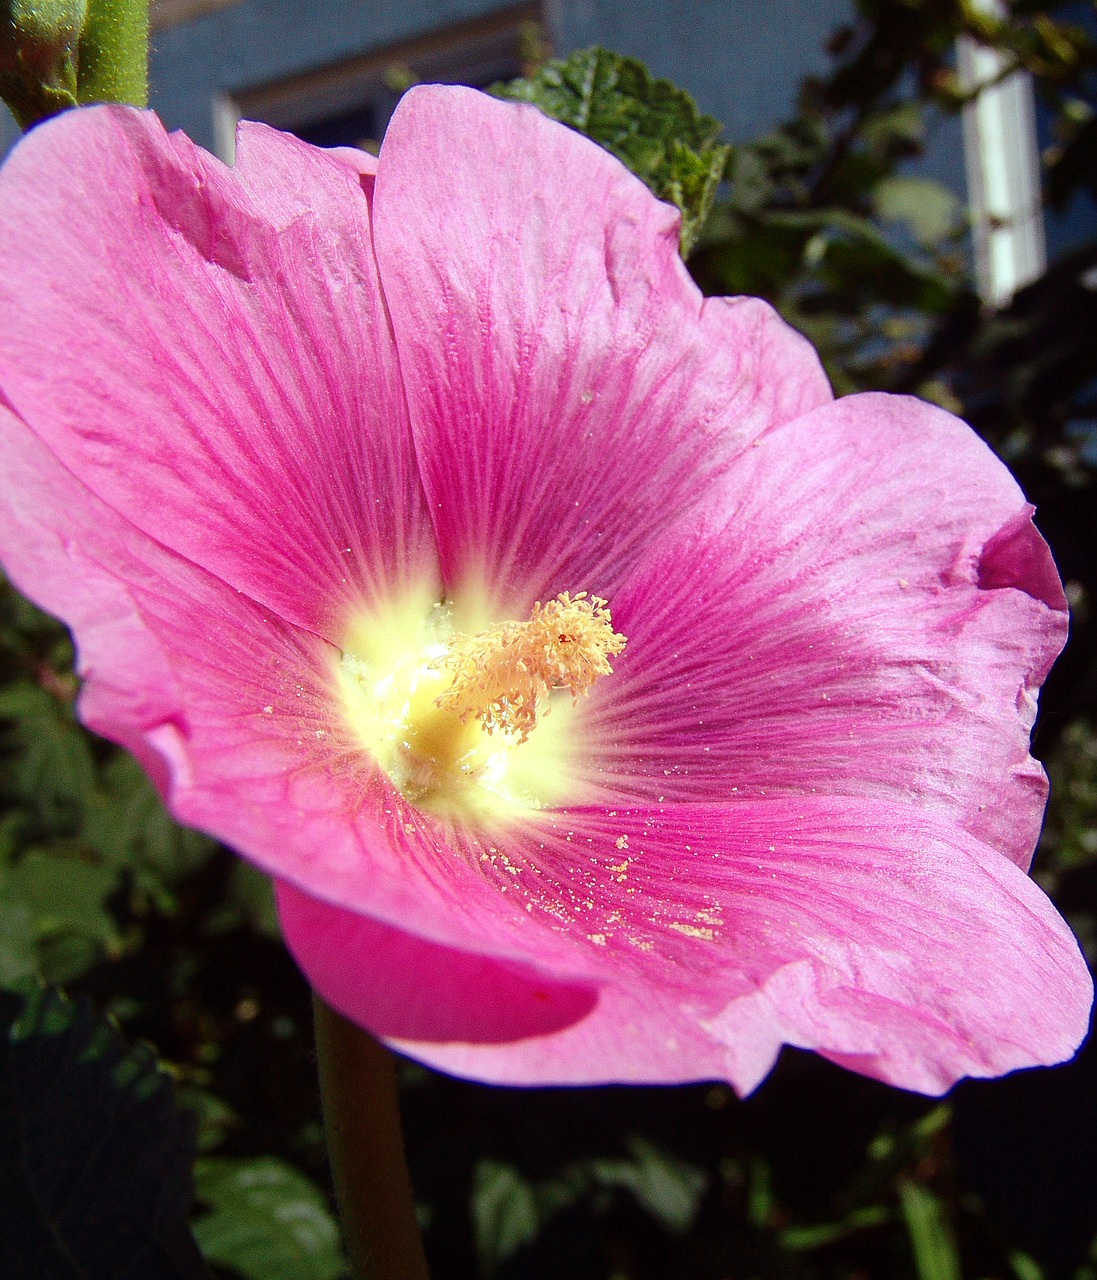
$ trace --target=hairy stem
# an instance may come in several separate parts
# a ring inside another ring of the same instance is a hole
[[[148,0],[88,0],[86,18],[79,44],[78,99],[81,104],[100,102],[117,102],[142,107],[148,104]]]

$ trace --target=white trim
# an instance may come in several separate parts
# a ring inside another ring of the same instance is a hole
[[[211,103],[215,153],[231,165],[235,156],[235,128],[240,119],[258,119],[279,128],[293,130],[360,107],[378,93],[394,105],[399,93],[388,81],[393,68],[408,69],[416,82],[466,83],[465,77],[492,72],[494,64],[515,62],[520,51],[524,24],[541,19],[538,0],[520,0],[512,6],[399,44],[372,50],[336,64],[309,69],[277,81],[217,95]]]
[[[980,293],[992,306],[1005,306],[1016,291],[1043,274],[1046,259],[1033,88],[1030,75],[1020,70],[1005,74],[1009,64],[1004,54],[967,36],[960,38],[957,50],[961,83],[966,90],[979,90],[973,100],[964,107],[963,118],[966,169]],[[997,16],[1005,12],[1000,0],[974,0],[978,7]]]
[[[228,95],[219,94],[214,97],[212,105],[212,117],[214,152],[223,161],[230,166],[235,164],[236,150],[236,128],[242,116],[237,102]]]

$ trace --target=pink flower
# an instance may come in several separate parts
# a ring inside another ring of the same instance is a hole
[[[116,107],[72,112],[31,133],[0,178],[0,376],[5,484],[0,534],[14,581],[75,629],[86,723],[137,753],[181,820],[216,834],[278,878],[286,938],[314,984],[332,1004],[416,1058],[479,1079],[523,1083],[724,1079],[751,1090],[787,1042],[900,1086],[938,1093],[956,1080],[1069,1057],[1085,1032],[1091,981],[1070,932],[1025,872],[1040,824],[1046,782],[1027,752],[1035,692],[1062,643],[1067,620],[1058,576],[1015,482],[963,423],[914,400],[865,395],[834,402],[813,351],[760,301],[702,300],[676,255],[677,218],[604,151],[536,113],[461,89],[418,88],[402,100],[377,163],[244,124],[233,171],[143,114]]]

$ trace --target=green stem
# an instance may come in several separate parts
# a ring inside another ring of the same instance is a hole
[[[148,105],[148,0],[88,0],[86,21],[79,42],[78,85],[77,97],[80,103],[109,102],[125,103],[142,107]]]
[[[345,1239],[355,1280],[429,1280],[405,1157],[399,1110],[394,1059],[387,1048],[314,996],[315,1032],[324,1120],[333,1175]]]

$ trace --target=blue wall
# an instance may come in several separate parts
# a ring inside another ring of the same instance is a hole
[[[756,136],[790,115],[801,79],[828,66],[823,42],[838,25],[854,16],[853,0],[542,0],[543,26],[558,54],[597,43],[640,58],[655,72],[690,90],[703,109],[723,121],[728,139],[742,140]],[[214,148],[214,105],[217,97],[236,94],[396,45],[463,23],[508,12],[507,0],[258,0],[239,0],[216,12],[163,30],[154,36],[151,63],[152,102],[170,128],[180,128],[207,148]],[[946,128],[929,158],[918,167],[963,191],[959,126]],[[17,135],[14,125],[0,115],[0,155]]]
[[[590,0],[549,0],[544,12],[545,27],[558,53],[598,43],[641,58],[656,72],[691,90],[705,110],[723,120],[730,138],[748,138],[787,115],[803,75],[826,68],[823,41],[838,24],[852,14],[852,0]],[[299,0],[246,0],[221,11],[161,32],[155,39],[152,60],[153,104],[171,127],[182,128],[204,146],[213,143],[212,102],[217,93],[234,93],[509,8],[496,0],[317,0],[304,6]]]
[[[217,94],[231,93],[315,69],[509,7],[500,0],[309,0],[246,0],[213,14],[160,32],[154,38],[150,68],[153,105],[171,128],[183,128],[194,140],[209,148],[213,143],[212,101]]]
[[[841,24],[854,16],[853,0],[668,0],[645,3],[634,0],[559,0],[547,10],[559,50],[571,50],[597,44],[640,58],[656,73],[690,90],[704,110],[723,122],[728,139],[744,141],[770,128],[788,115],[803,77],[827,70],[824,41]]]

